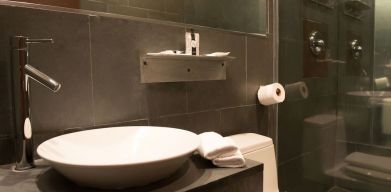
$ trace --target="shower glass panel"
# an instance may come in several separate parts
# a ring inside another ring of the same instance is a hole
[[[288,1],[280,0],[279,5],[279,79],[287,91],[287,100],[279,105],[278,124],[278,162],[280,191],[299,192],[342,192],[391,192],[391,49],[391,0],[292,0]]]

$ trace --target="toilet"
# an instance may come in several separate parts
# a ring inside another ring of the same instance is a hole
[[[272,139],[268,137],[253,133],[244,133],[240,134],[229,136],[229,138],[233,139],[239,148],[245,158],[260,162],[262,162],[264,166],[263,173],[263,192],[279,192],[278,186],[278,182],[276,162],[275,151]]]

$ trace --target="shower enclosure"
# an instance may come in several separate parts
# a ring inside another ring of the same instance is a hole
[[[391,0],[280,0],[279,5],[279,81],[288,89],[286,102],[279,105],[278,125],[278,162],[280,191],[295,192],[337,191],[368,192],[376,192],[391,191],[391,41]]]

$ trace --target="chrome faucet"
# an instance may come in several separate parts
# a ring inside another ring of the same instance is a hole
[[[53,39],[30,39],[24,36],[15,36],[11,38],[11,62],[12,84],[14,123],[16,140],[15,145],[16,162],[15,169],[19,171],[29,169],[34,167],[34,152],[32,138],[32,133],[30,105],[30,79],[33,79],[56,93],[60,89],[61,85],[56,81],[42,72],[30,65],[29,60],[29,48],[30,44],[41,43],[54,43]]]

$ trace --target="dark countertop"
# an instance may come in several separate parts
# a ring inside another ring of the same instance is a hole
[[[246,167],[242,168],[218,168],[212,165],[210,161],[207,161],[198,156],[193,156],[177,171],[170,177],[142,187],[130,188],[123,190],[113,190],[119,192],[125,191],[140,192],[148,191],[155,192],[194,191],[205,191],[211,188],[215,188],[226,183],[231,183],[253,175],[261,175],[263,168],[263,164],[252,160],[246,160]],[[66,192],[70,191],[75,192],[98,192],[109,191],[107,190],[103,190],[80,187],[70,181],[42,161],[37,163],[37,168],[23,172],[15,172],[11,170],[12,165],[6,165],[0,166],[0,192],[15,192],[49,192],[53,191],[58,192]],[[259,178],[261,183],[261,178]]]

